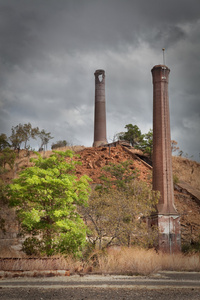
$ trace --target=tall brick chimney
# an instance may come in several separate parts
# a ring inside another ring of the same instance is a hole
[[[94,140],[93,147],[97,147],[103,145],[107,143],[106,132],[106,115],[105,94],[105,71],[100,69],[94,73],[95,77],[95,106],[94,127]]]
[[[164,65],[155,65],[151,71],[153,79],[153,190],[161,192],[160,193],[159,203],[157,205],[157,211],[152,217],[152,222],[158,226],[160,232],[158,242],[158,248],[163,251],[172,253],[180,250],[180,218],[174,205],[174,194],[172,170],[171,138],[170,129],[169,99],[168,92],[168,86],[170,69]]]

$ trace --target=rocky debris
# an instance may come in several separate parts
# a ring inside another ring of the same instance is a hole
[[[102,168],[110,163],[119,164],[122,162],[129,160],[132,161],[130,168],[136,171],[140,180],[151,182],[151,172],[147,166],[141,161],[136,158],[133,153],[125,151],[121,145],[117,145],[116,147],[107,147],[85,148],[77,153],[81,156],[75,159],[83,164],[77,166],[77,176],[79,177],[83,175],[88,175],[93,181],[93,183],[100,183],[100,177],[102,172]]]

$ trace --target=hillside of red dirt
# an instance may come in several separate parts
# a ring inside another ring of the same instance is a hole
[[[122,146],[118,145],[117,147],[113,147],[109,148],[110,147],[86,148],[77,153],[81,156],[77,160],[83,164],[77,166],[77,176],[81,176],[85,174],[89,176],[93,181],[93,183],[101,183],[99,178],[102,172],[102,168],[107,165],[111,163],[118,164],[127,160],[132,161],[130,168],[137,173],[139,179],[146,182],[151,183],[151,167],[150,169],[146,166],[139,160],[137,158],[133,153],[129,153],[124,150]]]
[[[139,179],[152,184],[152,168],[136,156],[134,149],[127,149],[119,145],[116,147],[112,147],[109,149],[108,147],[92,148],[86,148],[78,152],[80,156],[78,160],[82,162],[82,166],[77,166],[77,177],[86,174],[93,180],[93,183],[100,183],[99,177],[100,177],[102,168],[110,163],[118,164],[121,162],[128,160],[132,160],[131,168],[137,171]],[[198,203],[198,201],[184,190],[175,190],[174,193],[176,208],[181,217],[182,242],[190,242],[197,241],[200,237],[200,198]],[[173,172],[181,179],[188,180],[191,186],[194,184],[194,189],[200,187],[200,177],[196,176],[200,173],[200,165],[196,162],[183,158],[173,157]]]
[[[152,168],[140,159],[135,153],[138,153],[133,149],[128,149],[120,145],[113,147],[100,147],[96,148],[92,147],[88,148],[82,146],[80,147],[73,147],[73,151],[79,156],[74,159],[80,161],[82,165],[77,165],[76,172],[77,177],[87,174],[92,179],[92,183],[95,184],[100,183],[100,177],[102,170],[102,168],[110,163],[118,164],[127,160],[131,160],[132,162],[130,168],[136,171],[139,179],[146,182],[151,185],[152,183]],[[174,193],[175,197],[175,205],[181,218],[182,242],[188,242],[197,241],[200,236],[200,200],[197,199],[185,190],[180,188],[179,190],[176,189]],[[188,183],[194,190],[199,191],[200,183],[200,164],[184,158],[173,157],[173,172],[179,179]],[[16,161],[14,170],[10,170],[5,174],[0,176],[8,183],[13,179],[23,167],[28,167],[32,165],[30,162],[30,157],[36,157],[36,154],[32,153],[28,157],[26,151],[22,150]],[[48,151],[44,154],[40,154],[47,156],[51,155],[53,151]],[[58,150],[66,150],[66,148]]]

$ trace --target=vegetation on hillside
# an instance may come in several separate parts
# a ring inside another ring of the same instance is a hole
[[[149,247],[153,245],[157,236],[157,228],[148,228],[146,220],[154,210],[155,206],[158,201],[159,194],[151,190],[151,188],[145,183],[137,180],[137,172],[130,168],[132,161],[126,161],[116,165],[112,163],[102,169],[107,172],[101,176],[102,184],[97,186],[90,196],[88,206],[83,208],[82,211],[84,219],[90,230],[88,234],[88,239],[92,244],[94,249],[97,245],[99,249],[102,249],[112,245],[130,246],[137,245]]]
[[[137,125],[127,124],[125,127],[127,131],[125,132],[121,132],[115,135],[115,139],[124,140],[128,142],[132,146],[136,149],[138,149],[149,155],[150,159],[152,155],[153,145],[153,132],[151,128],[148,133],[143,134]]]
[[[56,151],[48,158],[43,158],[38,154],[38,159],[34,159],[34,166],[27,168],[20,173],[18,178],[14,180],[12,184],[8,185],[8,194],[10,205],[16,208],[17,213],[21,226],[21,233],[26,234],[26,238],[23,244],[23,250],[30,255],[53,255],[59,253],[71,253],[76,254],[80,252],[86,241],[86,227],[77,211],[78,206],[87,204],[89,193],[89,178],[83,175],[78,181],[74,173],[76,162],[72,160],[73,156],[71,151],[62,152]],[[65,161],[68,156],[70,158],[69,162]]]
[[[0,134],[0,172],[8,181],[8,172],[14,168],[14,176],[16,176],[16,170],[20,170],[15,180],[8,186],[10,202],[17,210],[21,226],[21,233],[28,237],[24,243],[23,248],[26,253],[38,255],[40,254],[51,255],[58,253],[76,254],[83,250],[86,243],[86,233],[93,250],[97,245],[100,250],[113,245],[128,246],[139,245],[143,247],[153,244],[157,231],[150,231],[146,224],[145,220],[153,210],[158,198],[157,194],[152,192],[150,187],[138,180],[138,174],[129,161],[107,165],[102,171],[101,184],[89,194],[89,179],[84,176],[78,179],[74,175],[76,165],[71,152],[50,152],[43,155],[43,159],[40,155],[29,163],[29,155],[34,156],[29,150],[29,140],[38,136],[41,140],[41,146],[46,146],[51,138],[51,133],[33,127],[29,124],[19,125],[12,128],[12,137],[8,138],[5,134]],[[173,162],[176,180],[184,180],[199,188],[199,164],[182,157],[174,157]],[[126,139],[137,148],[147,153],[151,156],[152,152],[152,129],[146,134],[142,134],[140,130],[136,125],[128,124],[126,133],[120,133],[119,138]],[[52,148],[63,147],[67,143],[64,139],[52,144]],[[172,141],[172,152],[179,150],[176,141]],[[5,185],[1,182],[2,189],[1,198],[5,200]],[[0,227],[3,231],[5,221],[0,216]],[[15,154],[23,147],[27,148],[24,152],[20,150],[20,156]],[[195,246],[198,252],[199,243]],[[94,166],[89,162],[90,168]],[[18,168],[19,163],[23,169]],[[88,205],[85,204],[89,198]]]
[[[126,124],[128,125],[125,125],[126,132],[121,132],[114,135],[114,140],[122,140],[126,141],[132,146],[136,149],[143,151],[143,153],[148,155],[151,159],[152,158],[153,148],[153,130],[151,129],[146,133],[143,134],[137,125],[130,124]],[[184,156],[188,159],[188,154],[183,152],[177,145],[177,141],[173,140],[171,142],[171,149],[173,154],[178,153],[178,156]]]
[[[52,143],[51,147],[52,151],[54,149],[65,147],[68,145],[68,144],[66,140],[60,140],[54,143]]]
[[[11,148],[14,150],[18,150],[18,153],[22,147],[23,143],[24,145],[24,149],[28,150],[32,147],[27,143],[32,139],[34,139],[39,138],[41,143],[40,144],[40,148],[47,148],[47,146],[49,142],[53,137],[52,137],[50,132],[46,132],[43,128],[41,131],[38,127],[32,127],[31,123],[23,124],[19,123],[18,125],[14,126],[12,126],[11,131],[12,132],[10,137],[7,137],[3,132],[0,136],[0,151],[6,148]]]

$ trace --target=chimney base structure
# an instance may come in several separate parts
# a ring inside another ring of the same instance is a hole
[[[174,254],[172,253],[177,253],[181,251],[181,244],[180,223],[180,216],[177,214],[171,215],[155,213],[155,214],[151,216],[150,222],[150,226],[157,226],[159,231],[158,236],[158,238],[155,245],[157,249],[165,253]]]
[[[174,192],[172,170],[171,138],[170,129],[169,99],[168,94],[168,84],[170,69],[164,65],[155,65],[151,71],[153,79],[153,190],[160,192],[160,197],[156,208],[156,212],[151,216],[150,223],[152,225],[157,225],[159,230],[158,243],[158,249],[164,252],[173,253],[181,250],[180,218],[174,205]]]
[[[106,115],[105,94],[105,71],[100,69],[101,70],[96,70],[95,74],[94,72],[95,78],[95,103],[94,124],[94,140],[93,147],[103,146],[101,145],[107,144],[106,131]]]

